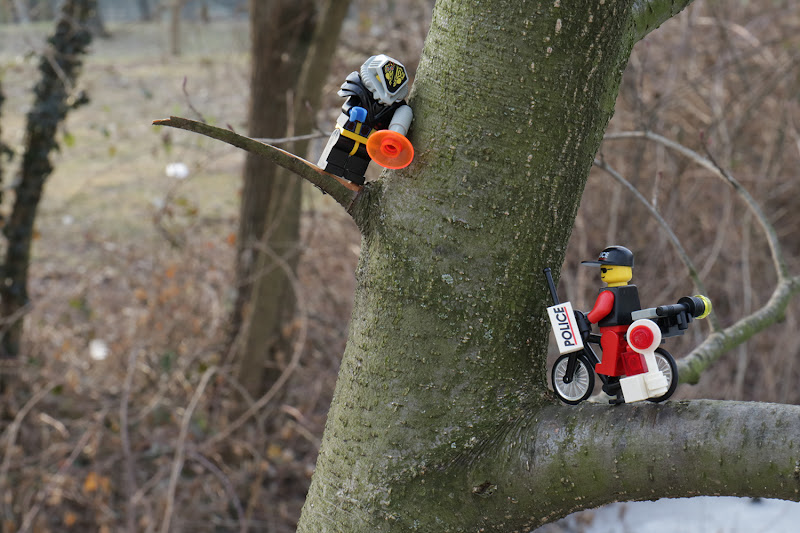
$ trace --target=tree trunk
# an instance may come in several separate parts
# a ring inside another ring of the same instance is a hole
[[[139,7],[140,15],[140,20],[144,22],[148,22],[152,20],[152,12],[150,8],[149,0],[138,0],[137,3]]]
[[[170,7],[170,31],[169,35],[170,51],[173,56],[179,56],[181,53],[180,33],[181,34],[180,28],[182,16],[182,10],[185,0],[172,0]]]
[[[110,38],[111,35],[107,29],[105,23],[99,3],[96,3],[96,6],[89,20],[87,20],[87,24],[93,36],[100,38]]]
[[[239,378],[253,397],[262,394],[275,382],[281,370],[277,354],[288,354],[290,338],[284,330],[292,318],[295,308],[296,298],[288,277],[294,273],[298,256],[294,247],[299,239],[299,217],[301,209],[301,182],[289,172],[253,156],[266,171],[260,178],[264,179],[274,174],[269,196],[273,203],[265,210],[255,202],[249,202],[249,207],[270,215],[271,222],[267,226],[270,238],[263,239],[263,227],[261,243],[275,249],[281,243],[288,256],[283,264],[278,258],[261,253],[258,258],[252,290],[248,292],[249,284],[243,278],[239,289],[241,298],[249,296],[249,318],[241,333],[241,361]],[[311,131],[314,123],[314,113],[319,107],[321,93],[336,46],[343,21],[351,0],[326,0],[320,11],[319,20],[297,80],[292,121],[293,133],[303,134]],[[298,141],[283,147],[292,153],[305,154],[308,149],[309,141]],[[244,308],[239,306],[238,311],[240,318]],[[243,249],[243,258],[251,253]],[[253,276],[251,272],[241,274]]]
[[[276,165],[249,153],[245,164],[238,239],[237,269],[238,291],[232,322],[233,331],[243,335],[237,344],[239,359],[238,378],[247,391],[256,398],[277,379],[281,369],[275,362],[276,341],[281,338],[281,327],[294,312],[294,296],[290,279],[295,269],[299,231],[301,181],[278,171]],[[286,135],[291,102],[290,94],[296,83],[310,42],[314,6],[311,0],[274,0],[267,2],[251,0],[252,67],[249,130],[252,137],[281,137]]]
[[[36,96],[33,106],[27,116],[26,147],[22,162],[20,182],[15,189],[15,200],[11,215],[3,229],[8,245],[1,273],[4,283],[0,285],[2,317],[8,324],[2,339],[2,356],[15,357],[19,352],[22,329],[22,315],[28,302],[27,279],[36,213],[45,182],[53,168],[49,158],[51,152],[57,148],[56,135],[58,126],[65,118],[69,110],[85,100],[74,93],[74,84],[80,70],[82,59],[91,40],[91,34],[85,23],[92,17],[97,5],[96,0],[67,0],[64,4],[54,35],[48,39],[50,49],[40,61],[39,69],[41,78],[34,90]]]
[[[298,529],[302,532],[451,531],[525,531],[579,509],[617,500],[705,494],[766,495],[797,499],[800,432],[797,407],[710,402],[570,407],[556,406],[546,383],[548,290],[541,273],[544,267],[560,268],[590,166],[612,112],[621,76],[634,43],[689,2],[614,0],[536,4],[520,0],[438,1],[410,100],[415,116],[410,135],[418,153],[413,164],[364,187],[353,212],[363,237],[354,310],[347,345],[315,473]]]
[[[23,0],[13,0],[13,4],[15,13],[15,18],[17,22],[22,24],[26,24],[30,22],[30,16],[28,7],[27,3]]]

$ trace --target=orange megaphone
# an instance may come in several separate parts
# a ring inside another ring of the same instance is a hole
[[[414,155],[413,147],[410,141],[403,135],[397,132],[388,130],[379,130],[370,135],[366,144],[367,151],[371,159],[384,168],[395,169],[399,169],[404,168],[410,164]]]

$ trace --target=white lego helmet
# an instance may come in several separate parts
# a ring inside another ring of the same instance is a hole
[[[369,57],[360,68],[360,75],[363,83],[372,94],[375,100],[387,106],[405,99],[409,93],[408,80],[408,75],[404,66],[398,61],[384,54]]]

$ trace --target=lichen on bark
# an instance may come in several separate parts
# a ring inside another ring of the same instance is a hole
[[[481,459],[528,415],[552,401],[545,379],[546,327],[543,312],[548,293],[540,275],[543,266],[560,266],[589,169],[611,113],[622,71],[633,44],[631,2],[585,2],[580,5],[502,0],[472,2],[438,1],[410,100],[416,114],[411,135],[418,156],[404,171],[387,173],[358,199],[363,241],[354,311],[346,349],[320,455],[299,531],[467,531],[475,523],[490,525],[481,515],[494,506],[492,472],[499,464]],[[430,501],[425,494],[447,497],[448,501]]]

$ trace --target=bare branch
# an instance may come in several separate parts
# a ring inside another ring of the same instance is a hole
[[[514,449],[514,440],[519,446],[511,456],[538,457],[527,474],[524,469],[507,468],[510,476],[525,474],[533,479],[554,476],[564,487],[580,483],[582,496],[595,506],[617,500],[651,499],[656,492],[661,497],[685,497],[700,494],[772,497],[797,501],[800,497],[800,427],[796,423],[800,407],[765,403],[697,400],[659,404],[631,404],[618,409],[592,405],[545,408],[531,427],[521,430],[505,448]],[[542,453],[538,450],[560,450],[556,453]],[[575,428],[564,432],[563,427]]]
[[[525,413],[515,420],[500,422],[494,432],[459,452],[446,464],[409,473],[407,483],[412,486],[424,475],[425,490],[416,497],[426,501],[447,499],[463,510],[464,521],[470,521],[467,531],[529,531],[569,513],[618,501],[649,500],[658,497],[687,497],[701,495],[778,498],[796,501],[800,498],[800,426],[796,422],[800,413],[800,406],[752,402],[698,400],[655,404],[644,402],[611,408],[607,405],[551,406]],[[402,510],[391,518],[407,525],[413,524],[417,516],[402,516]],[[522,526],[510,521],[519,515],[530,517]],[[508,519],[497,528],[497,516]]]
[[[0,438],[0,440],[5,439],[5,447],[3,460],[0,466],[0,488],[5,489],[8,485],[9,480],[8,473],[13,455],[13,448],[16,442],[17,435],[20,429],[22,421],[36,404],[45,398],[51,391],[57,387],[60,383],[56,382],[52,382],[32,396],[20,410],[16,415],[13,421],[5,430]]]
[[[328,137],[329,134],[320,131],[302,135],[298,135],[280,138],[254,138],[252,139],[266,144],[273,145],[291,143],[299,141],[305,141],[319,138]]]
[[[98,429],[103,423],[109,408],[104,408],[95,418],[95,422],[90,428],[86,430],[73,448],[68,458],[60,463],[57,475],[49,477],[50,481],[43,487],[39,490],[33,500],[35,503],[28,508],[24,516],[21,524],[18,533],[27,533],[33,529],[35,519],[44,505],[48,497],[54,490],[54,481],[65,474],[72,466],[84,450],[90,439],[96,434]]]
[[[302,286],[287,261],[268,248],[261,250],[271,258],[287,275],[292,289],[295,293],[298,306],[298,313],[301,317],[300,326],[293,347],[293,354],[289,363],[268,391],[235,420],[206,441],[201,447],[206,450],[211,446],[223,441],[253,416],[257,414],[269,404],[286,383],[298,365],[302,351],[307,339],[308,319],[304,304],[305,300],[302,295]]]
[[[186,442],[190,423],[195,410],[201,398],[210,379],[217,370],[217,367],[212,366],[207,369],[202,376],[195,392],[186,408],[182,420],[171,471],[165,506],[164,517],[161,526],[161,533],[168,533],[172,519],[175,497],[178,482],[178,478],[185,462],[186,446]]]
[[[607,173],[619,183],[627,188],[641,204],[645,206],[660,226],[677,251],[680,258],[686,267],[693,282],[697,290],[704,295],[708,294],[704,284],[693,262],[675,234],[667,222],[650,202],[628,181],[604,161],[596,159],[593,164]],[[713,330],[717,330],[721,329],[716,313],[712,313],[710,317]]]
[[[140,351],[134,348],[130,353],[127,364],[127,368],[120,401],[120,438],[122,446],[124,477],[124,493],[126,497],[125,520],[127,533],[136,532],[135,507],[133,497],[137,489],[136,484],[135,465],[130,438],[128,413],[129,403],[133,386],[133,379]]]
[[[604,140],[632,139],[630,138],[648,139],[654,141],[680,153],[697,164],[709,170],[715,175],[722,179],[736,191],[743,199],[748,207],[754,214],[766,236],[779,278],[784,278],[788,276],[788,271],[779,241],[775,230],[757,203],[745,188],[726,171],[721,168],[717,163],[678,143],[662,136],[648,131],[631,131],[604,135]]]
[[[677,362],[681,382],[696,384],[699,380],[701,373],[723,354],[743,343],[757,333],[782,320],[789,303],[794,296],[800,292],[800,276],[779,281],[768,302],[754,313],[743,318],[724,330],[712,334],[702,343],[685,357]]]
[[[362,189],[361,187],[324,171],[315,165],[295,155],[276,147],[236,133],[232,131],[185,118],[172,116],[168,119],[155,120],[152,124],[162,126],[168,126],[201,134],[222,141],[251,153],[263,156],[282,167],[309,181],[333,198],[349,212]]]
[[[757,333],[782,319],[792,297],[800,291],[800,276],[790,277],[780,244],[775,229],[753,197],[749,193],[733,176],[714,161],[662,136],[646,131],[630,131],[605,135],[606,140],[628,139],[635,138],[652,140],[680,153],[699,165],[707,169],[730,185],[742,198],[761,226],[769,246],[778,278],[777,284],[768,302],[755,312],[741,319],[724,330],[715,332],[689,354],[677,363],[681,382],[696,384],[702,372],[728,351],[744,342]]]
[[[247,531],[247,522],[242,504],[230,479],[225,473],[210,460],[198,452],[193,450],[189,450],[188,454],[190,458],[202,465],[208,471],[216,477],[220,482],[229,498],[231,503],[235,510],[239,519],[239,531],[242,533]]]
[[[636,28],[635,40],[639,41],[652,31],[656,29],[662,24],[677,14],[690,4],[694,0],[636,0],[633,5],[635,30]]]

